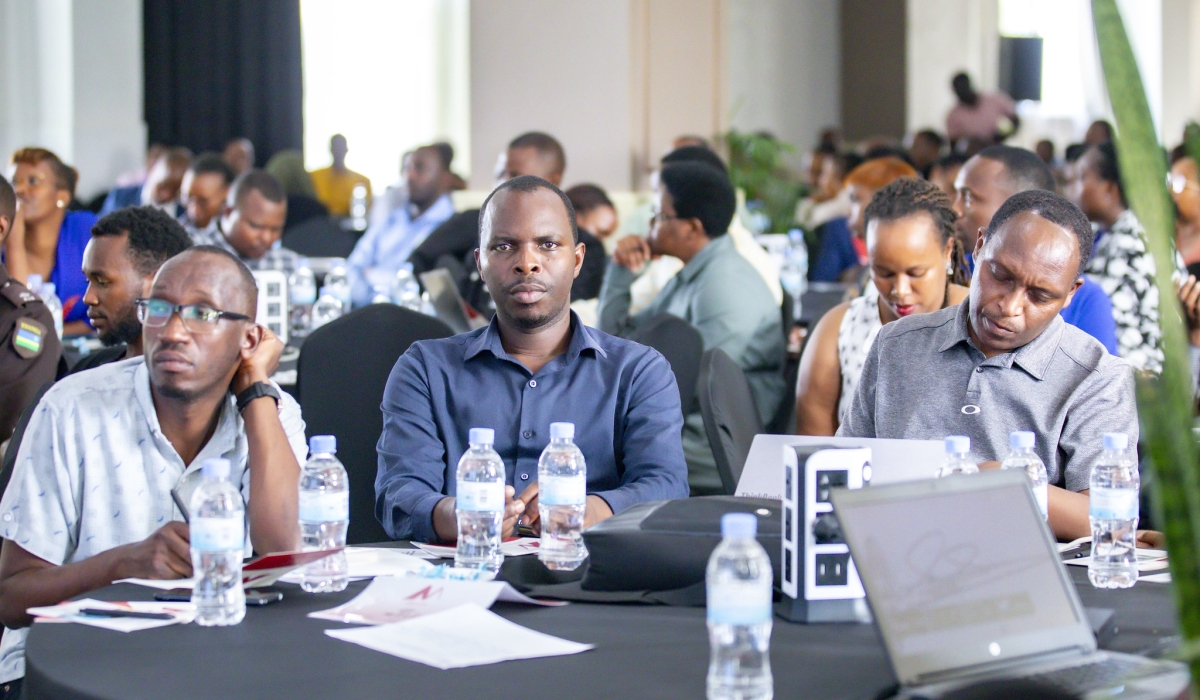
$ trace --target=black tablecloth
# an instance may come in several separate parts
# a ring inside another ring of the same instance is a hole
[[[228,628],[173,626],[126,634],[73,624],[35,624],[28,638],[25,690],[27,698],[356,698],[360,697],[453,698],[703,698],[708,649],[703,608],[573,603],[558,609],[496,603],[494,612],[529,628],[575,641],[596,644],[596,648],[578,655],[520,661],[445,671],[400,659],[323,635],[322,630],[345,625],[306,618],[306,613],[336,605],[356,595],[366,584],[356,583],[343,593],[320,596],[305,594],[296,586],[284,585],[285,601],[263,608],[249,608],[242,624]],[[776,618],[770,643],[777,698],[870,698],[895,682],[873,625],[796,625]],[[1177,644],[1169,586],[1145,582],[1125,591],[1094,590],[1087,583],[1085,569],[1071,568],[1084,605],[1115,609],[1116,636],[1105,648],[1136,653],[1159,653]],[[112,600],[149,600],[154,590],[125,584],[94,592],[91,597]]]

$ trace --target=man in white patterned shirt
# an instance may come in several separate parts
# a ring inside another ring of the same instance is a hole
[[[217,246],[233,254],[252,271],[278,270],[290,275],[302,256],[279,245],[287,213],[286,192],[278,180],[266,171],[255,169],[247,172],[236,180],[230,190],[227,205],[217,228],[193,233],[193,239],[196,244]]]
[[[30,607],[54,604],[127,577],[172,579],[192,576],[188,528],[170,496],[174,488],[186,504],[197,484],[199,465],[208,458],[227,458],[232,464],[231,478],[242,487],[250,543],[258,553],[296,549],[299,539],[297,520],[299,465],[305,458],[304,425],[297,403],[268,381],[283,348],[278,339],[251,320],[256,308],[256,289],[250,272],[226,251],[208,246],[190,249],[166,262],[156,276],[148,298],[139,301],[145,355],[66,377],[47,392],[30,420],[8,488],[0,502],[0,620],[6,628],[0,647],[0,678],[4,698],[16,697],[24,671],[24,643]]]

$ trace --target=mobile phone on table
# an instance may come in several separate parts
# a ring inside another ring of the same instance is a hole
[[[263,606],[282,600],[283,596],[281,591],[269,588],[262,589],[250,589],[245,591],[246,606]],[[192,590],[185,588],[176,588],[154,594],[154,600],[162,602],[191,602]]]

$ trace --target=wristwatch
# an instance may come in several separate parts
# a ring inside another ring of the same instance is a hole
[[[272,384],[265,382],[255,382],[236,396],[236,406],[239,413],[242,412],[249,403],[259,398],[266,397],[271,397],[275,402],[277,406],[280,404],[281,398],[279,393]]]

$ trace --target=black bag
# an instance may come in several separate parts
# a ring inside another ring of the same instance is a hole
[[[589,564],[580,585],[583,590],[604,591],[662,591],[678,589],[704,582],[707,563],[712,552],[721,541],[720,520],[724,514],[734,512],[752,513],[758,516],[757,539],[767,552],[771,560],[776,588],[780,582],[781,502],[776,500],[727,496],[712,496],[642,503],[631,507],[609,519],[586,530],[583,535],[589,554]]]

